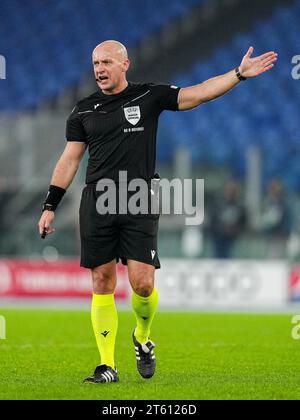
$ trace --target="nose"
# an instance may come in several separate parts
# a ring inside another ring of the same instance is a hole
[[[99,64],[95,65],[95,71],[97,74],[101,74],[103,73],[105,69],[103,64],[101,63],[97,63]]]

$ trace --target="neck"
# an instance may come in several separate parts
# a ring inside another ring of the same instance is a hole
[[[112,90],[102,90],[102,93],[106,95],[112,95],[120,93],[127,88],[128,84],[127,80],[125,78],[119,85]]]

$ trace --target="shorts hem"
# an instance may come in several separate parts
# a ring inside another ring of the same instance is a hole
[[[155,267],[155,269],[160,269],[161,267],[161,266],[160,262],[156,263],[154,262],[146,261],[145,259],[133,257],[131,256],[118,255],[120,256],[115,257],[117,258],[117,261],[121,260],[122,264],[127,266],[127,261],[128,259],[146,264],[150,265]]]
[[[111,257],[104,260],[97,259],[97,261],[94,260],[92,263],[91,260],[87,261],[82,261],[81,259],[80,266],[85,268],[92,269],[102,265],[106,264],[115,260],[119,257],[115,255]]]

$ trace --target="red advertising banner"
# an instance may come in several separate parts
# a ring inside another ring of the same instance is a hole
[[[0,297],[58,297],[77,298],[90,297],[92,292],[92,283],[90,270],[81,268],[78,261],[62,260],[55,262],[16,260],[0,260]],[[127,276],[127,268],[119,263],[117,266],[118,284],[115,296],[117,299],[126,300],[129,295],[129,286]]]
[[[290,291],[290,299],[293,301],[299,301],[300,299],[300,267],[294,267],[294,268],[291,273],[290,282],[289,293]]]

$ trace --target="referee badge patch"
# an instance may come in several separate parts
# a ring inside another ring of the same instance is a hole
[[[131,124],[134,125],[136,125],[139,121],[141,117],[141,113],[140,108],[139,106],[134,106],[132,107],[128,107],[124,108],[124,112],[126,120]]]

